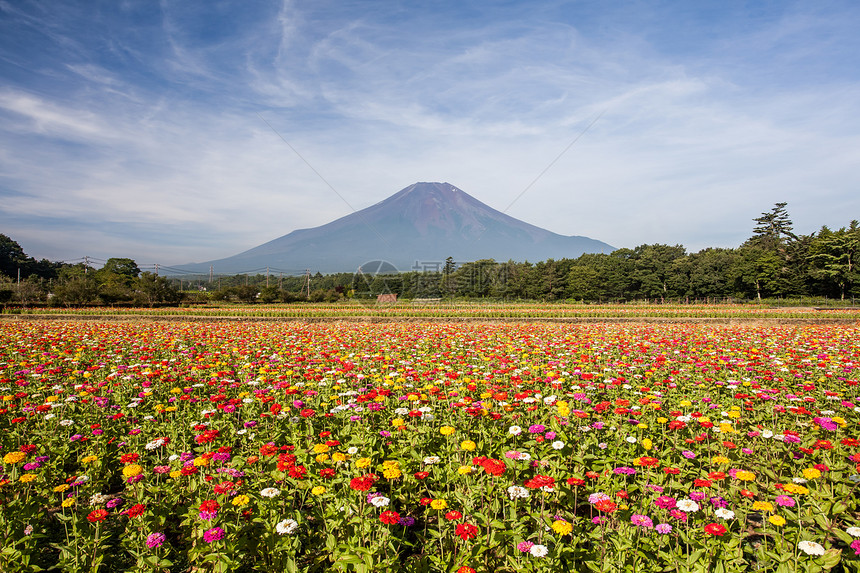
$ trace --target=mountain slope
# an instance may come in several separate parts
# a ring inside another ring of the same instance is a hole
[[[226,259],[182,266],[196,272],[208,272],[211,264],[217,273],[235,273],[268,267],[281,270],[323,272],[353,271],[366,261],[385,260],[404,271],[444,261],[449,256],[458,262],[492,258],[497,260],[536,261],[552,258],[574,258],[585,252],[611,252],[614,248],[605,243],[585,237],[559,235],[519,220],[495,210],[448,183],[416,183],[370,207],[315,228],[298,230]]]

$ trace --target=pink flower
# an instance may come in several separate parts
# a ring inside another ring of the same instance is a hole
[[[212,543],[221,540],[224,536],[224,530],[219,527],[214,527],[204,532],[204,540],[208,543]]]

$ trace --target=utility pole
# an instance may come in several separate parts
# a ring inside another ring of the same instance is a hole
[[[155,263],[155,275],[158,276],[158,270],[159,264],[157,263]]]
[[[305,298],[309,299],[310,293],[310,273],[309,269],[306,269],[306,277],[307,297]]]
[[[89,261],[89,257],[87,256],[84,257],[85,263],[85,275],[88,274]]]
[[[210,265],[209,278],[209,284],[211,284],[213,279],[213,275],[214,267],[213,265]]]
[[[269,286],[269,268],[267,265],[266,272],[266,288],[270,287]]]

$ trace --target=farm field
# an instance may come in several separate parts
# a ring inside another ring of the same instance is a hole
[[[719,324],[700,322],[579,323],[282,321],[158,321],[137,313],[134,320],[0,320],[0,571],[252,571],[482,572],[503,571],[860,571],[860,430],[860,325],[850,310],[828,325],[793,322]],[[534,315],[535,308],[497,311]]]
[[[181,307],[149,308],[97,307],[85,308],[46,308],[14,309],[14,314],[0,315],[7,318],[12,317],[78,318],[101,317],[113,319],[146,317],[155,320],[206,319],[373,320],[441,320],[472,321],[497,320],[528,321],[637,321],[642,319],[715,321],[754,320],[860,321],[860,307],[843,305],[817,306],[779,306],[767,304],[648,304],[640,303],[618,304],[580,304],[568,303],[444,301],[400,300],[395,304],[378,304],[374,301],[353,300],[339,303],[256,304],[252,305],[220,304]]]

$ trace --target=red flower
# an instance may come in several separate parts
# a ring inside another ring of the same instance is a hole
[[[450,511],[445,514],[445,518],[451,521],[460,520],[464,516],[459,511],[453,510],[451,511]]]
[[[304,479],[308,470],[304,466],[298,465],[300,466],[294,466],[289,469],[289,476],[295,479]]]
[[[506,466],[504,462],[500,460],[489,458],[491,459],[486,459],[480,464],[486,472],[494,476],[500,476],[504,474],[506,470]]]
[[[414,477],[419,480],[423,480],[429,476],[429,472],[424,471],[414,472]]]
[[[830,469],[827,465],[823,464],[817,464],[812,467],[822,472],[826,472],[830,471]]]
[[[300,411],[300,415],[305,418],[310,418],[314,416],[316,412],[312,409],[304,409]]]
[[[715,471],[708,474],[708,478],[712,480],[721,480],[725,478],[726,476],[727,475],[723,472],[719,471]]]
[[[350,487],[354,490],[364,492],[369,490],[373,486],[374,480],[365,475],[361,477],[356,477],[351,479],[350,483]]]
[[[594,505],[597,510],[606,513],[611,513],[617,509],[617,505],[612,500],[602,499],[597,501]]]
[[[567,479],[567,484],[571,486],[580,486],[584,485],[585,481],[586,480],[571,477]]]
[[[127,510],[126,514],[131,518],[139,517],[143,514],[146,508],[145,504],[135,504]]]
[[[336,473],[334,469],[332,468],[322,468],[319,473],[321,477],[326,479],[334,477]]]
[[[543,475],[538,475],[526,481],[523,484],[527,487],[533,489],[538,489],[542,487],[552,487],[556,481],[552,477]]]
[[[206,500],[200,504],[199,510],[202,512],[206,512],[209,513],[217,511],[220,507],[219,503],[215,500]]]
[[[466,523],[458,524],[455,530],[455,534],[460,537],[465,541],[476,537],[478,532],[478,528],[474,525]]]
[[[457,573],[476,573],[475,569],[472,568],[467,566],[461,566],[457,571]]]
[[[226,481],[218,484],[214,487],[214,492],[219,495],[224,495],[228,493],[233,490],[235,486],[233,482]]]
[[[704,479],[695,479],[694,482],[694,487],[700,488],[707,488],[712,486],[712,482],[708,480]]]
[[[727,531],[726,527],[720,524],[715,523],[711,523],[705,526],[704,530],[706,534],[716,536],[723,536]]]
[[[624,491],[625,490],[620,490],[614,495],[619,498],[624,499],[628,499],[629,495],[628,492]]]
[[[421,498],[419,502],[421,506],[429,506],[433,499],[425,497],[423,498]]]
[[[120,462],[126,464],[136,462],[139,458],[139,454],[135,453],[126,453],[121,457]]]
[[[390,525],[395,525],[399,523],[400,517],[399,513],[395,512],[396,511],[387,510],[380,515],[379,519],[382,523]]]
[[[259,450],[260,454],[266,456],[270,456],[274,455],[278,452],[278,448],[273,444],[269,443],[261,446]]]
[[[87,518],[90,522],[95,523],[101,522],[108,517],[109,513],[106,509],[97,509],[88,514]]]
[[[677,468],[665,467],[661,469],[663,470],[662,471],[667,474],[676,475],[680,473],[680,469]]]
[[[741,495],[746,497],[751,498],[755,496],[754,492],[751,491],[746,489],[742,489],[740,492]]]
[[[589,479],[597,479],[599,478],[599,474],[598,472],[590,471],[585,474]]]

